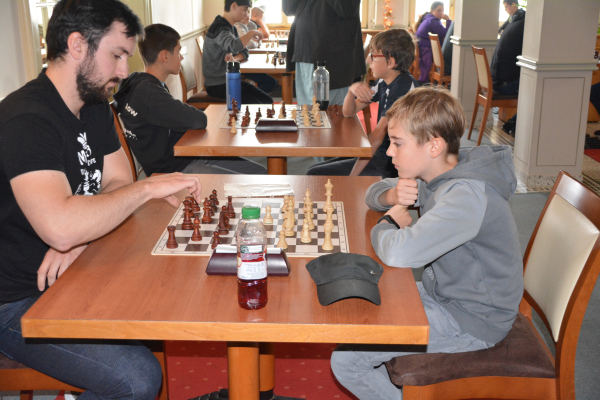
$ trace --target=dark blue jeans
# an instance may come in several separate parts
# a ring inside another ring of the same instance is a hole
[[[162,379],[162,371],[159,363],[150,350],[137,341],[115,341],[44,339],[24,339],[21,330],[21,318],[40,296],[35,296],[12,303],[0,305],[0,351],[8,357],[61,381],[86,390],[78,399],[82,400],[99,399],[111,399],[154,400],[158,393]]]
[[[496,92],[507,95],[511,95],[518,94],[519,88],[520,79],[510,82],[498,83],[494,83],[493,86],[493,90]]]
[[[261,73],[252,73],[248,74],[244,74],[244,77],[253,81],[257,83],[259,89],[266,93],[271,93],[277,88],[278,84],[277,80],[271,76],[267,74]]]

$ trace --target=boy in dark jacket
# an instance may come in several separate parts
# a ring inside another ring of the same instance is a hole
[[[248,10],[252,5],[252,0],[226,0],[223,16],[218,15],[213,22],[206,33],[203,52],[202,66],[206,91],[211,96],[223,99],[227,98],[226,83],[226,74],[227,62],[232,61],[240,62],[248,59],[249,55],[247,44],[253,39],[259,40],[263,39],[263,34],[258,30],[251,30],[240,38],[238,32],[234,25],[248,16]],[[267,93],[247,82],[242,81],[242,104],[272,104],[273,100]]]
[[[200,157],[194,158],[174,156],[173,147],[188,129],[204,129],[208,125],[205,113],[172,97],[164,82],[170,74],[176,75],[180,71],[182,56],[179,52],[181,48],[180,36],[173,28],[160,24],[146,26],[143,40],[139,42],[139,50],[145,65],[145,72],[135,72],[122,82],[118,92],[113,96],[117,103],[117,108],[123,123],[124,133],[128,143],[147,176],[156,173],[182,172],[187,173],[212,174],[244,173],[251,174],[266,174],[266,169],[259,164],[239,157],[224,158],[214,157]]]

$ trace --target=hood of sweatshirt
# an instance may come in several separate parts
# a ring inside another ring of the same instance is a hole
[[[517,186],[517,181],[513,162],[512,151],[509,146],[478,146],[470,148],[462,148],[459,152],[459,159],[458,163],[455,167],[433,179],[426,185],[421,185],[423,192],[427,198],[441,186],[449,180],[460,179],[473,179],[483,181],[507,200],[514,194]]]
[[[163,86],[163,84],[159,79],[152,75],[148,73],[140,72],[132,72],[129,76],[120,83],[118,92],[113,95],[114,100],[118,102],[116,103],[118,104],[123,101],[127,101],[138,85],[139,85],[143,82],[151,82],[155,84],[157,83]]]
[[[213,39],[217,37],[222,30],[232,30],[232,25],[223,16],[217,15],[206,34],[206,37]]]

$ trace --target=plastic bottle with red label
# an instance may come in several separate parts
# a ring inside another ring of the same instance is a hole
[[[239,221],[236,233],[238,268],[237,267],[238,287],[238,302],[241,307],[248,310],[255,310],[263,308],[267,303],[268,299],[266,250],[267,244],[265,227],[260,219],[260,208],[255,206],[244,206],[242,209],[242,219]]]

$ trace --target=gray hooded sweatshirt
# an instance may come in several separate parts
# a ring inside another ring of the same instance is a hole
[[[463,329],[478,339],[491,343],[497,343],[507,335],[516,317],[523,292],[523,269],[518,234],[508,201],[515,191],[517,184],[511,150],[509,146],[479,147],[460,149],[458,165],[427,183],[419,180],[419,192],[416,206],[420,206],[421,218],[411,227],[397,229],[391,224],[378,224],[371,230],[371,241],[376,253],[385,264],[394,267],[426,267],[422,283],[428,294],[451,313]],[[366,203],[375,211],[385,211],[390,208],[382,206],[378,200],[381,194],[397,185],[398,178],[383,180],[371,186],[366,193]]]

